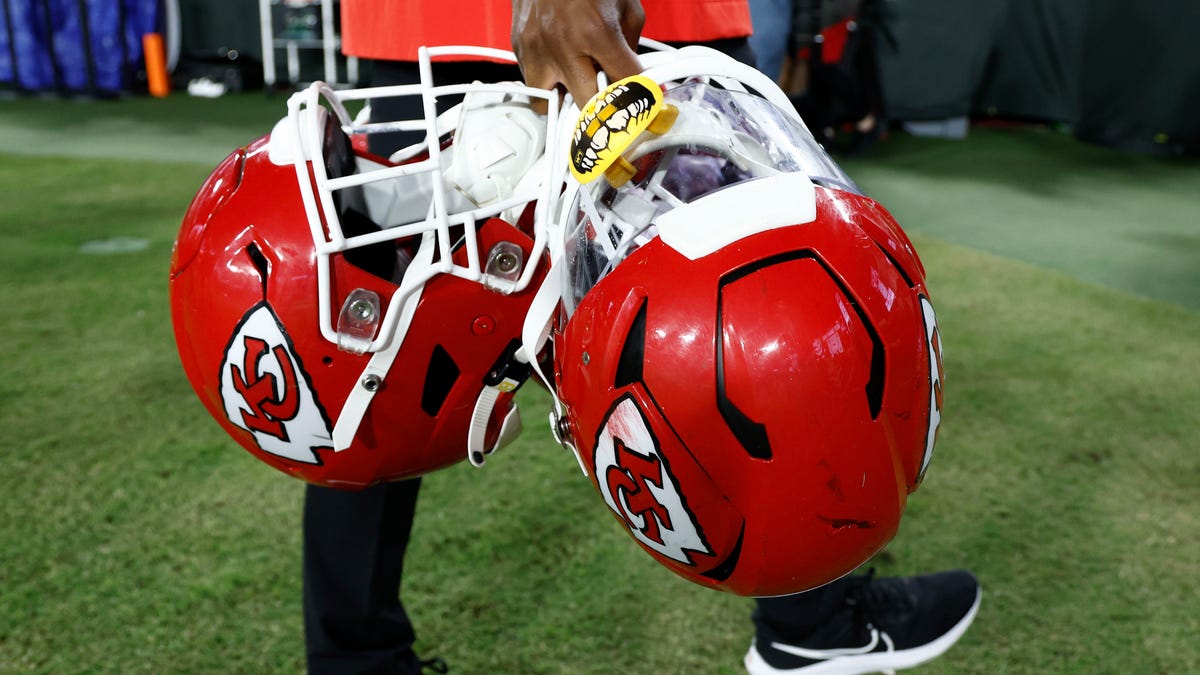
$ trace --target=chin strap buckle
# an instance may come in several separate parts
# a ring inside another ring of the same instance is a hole
[[[511,397],[529,377],[532,371],[532,365],[523,359],[520,340],[514,339],[508,346],[483,380],[483,388],[475,404],[468,435],[468,460],[476,467],[483,466],[486,457],[515,439],[523,428],[517,405],[511,401]],[[495,444],[490,448],[485,447],[487,431],[495,409],[502,397],[508,402],[509,407],[503,419]]]

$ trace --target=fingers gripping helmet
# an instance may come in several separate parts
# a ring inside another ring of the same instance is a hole
[[[231,154],[204,183],[185,216],[171,264],[170,292],[176,340],[187,376],[213,418],[257,459],[314,484],[351,488],[424,474],[466,458],[469,441],[481,455],[518,428],[510,390],[520,379],[503,372],[533,291],[544,274],[544,242],[526,227],[545,182],[541,160],[547,123],[529,110],[529,97],[544,93],[506,83],[434,88],[428,79],[419,85],[335,92],[320,84],[291,97],[288,116],[270,134]],[[431,112],[436,97],[450,91],[468,93],[462,105],[439,118],[371,124],[355,123],[346,109],[347,101],[398,95],[422,96]],[[387,160],[355,151],[351,137],[399,128],[425,130],[427,140]],[[422,67],[429,72],[428,53],[422,53]]]
[[[838,578],[867,560],[894,536],[907,501],[929,462],[941,414],[940,343],[920,261],[907,237],[884,208],[864,195],[818,146],[776,87],[755,72],[709,50],[686,48],[672,55],[645,57],[647,89],[661,88],[669,120],[619,151],[588,131],[586,108],[572,148],[605,176],[567,188],[555,238],[563,301],[554,338],[555,386],[564,414],[558,426],[613,513],[642,548],[670,570],[698,584],[743,595],[768,596],[804,591]]]

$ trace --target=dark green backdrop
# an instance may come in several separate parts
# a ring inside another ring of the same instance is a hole
[[[932,120],[964,115],[989,115],[1065,123],[1082,139],[1128,149],[1171,153],[1200,150],[1200,7],[1198,0],[1152,0],[1146,3],[1120,0],[886,0],[887,25],[896,42],[880,41],[879,48],[884,92],[891,117],[901,120]],[[261,58],[257,0],[180,0],[184,53],[233,47],[256,59]]]
[[[1121,148],[1172,153],[1200,150],[1200,44],[1200,3],[1193,0],[1156,0],[1138,3],[1117,0],[892,0],[886,2],[886,23],[896,41],[878,41],[885,96],[891,117],[903,120],[929,120],[973,114],[1069,123],[1079,138]]]

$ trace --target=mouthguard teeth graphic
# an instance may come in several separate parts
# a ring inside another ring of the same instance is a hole
[[[593,171],[603,159],[602,154],[609,150],[616,135],[627,132],[636,124],[648,118],[653,113],[654,95],[638,82],[616,85],[604,96],[596,101],[593,114],[581,116],[573,138],[573,163],[577,173],[584,174]]]

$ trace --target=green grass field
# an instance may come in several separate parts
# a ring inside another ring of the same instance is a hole
[[[1200,245],[1200,167],[1132,158],[1041,132],[980,130],[963,143],[898,137],[847,168],[909,228],[927,266],[946,346],[947,408],[936,459],[893,544],[872,563],[881,574],[908,574],[964,565],[978,573],[986,590],[980,615],[963,640],[924,673],[1200,673]],[[0,396],[0,673],[287,673],[303,671],[299,544],[302,486],[251,459],[208,418],[178,366],[169,322],[166,276],[173,237],[188,201],[210,169],[233,145],[268,131],[284,99],[247,96],[214,101],[177,98],[96,103],[19,100],[0,103]],[[692,587],[655,564],[631,542],[541,423],[549,400],[532,386],[523,392],[526,434],[481,470],[462,464],[425,480],[403,591],[424,654],[443,656],[456,673],[737,673],[750,637],[750,601]],[[103,252],[93,242],[146,244]]]

